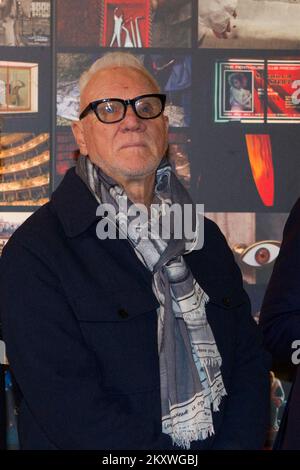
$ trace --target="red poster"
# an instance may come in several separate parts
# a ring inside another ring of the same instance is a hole
[[[268,61],[268,121],[271,122],[281,121],[292,122],[300,122],[300,61]]]
[[[103,22],[102,33],[102,46],[111,47],[149,47],[150,43],[151,17],[151,11],[150,0],[140,0],[136,1],[124,0],[105,0],[104,3]]]
[[[260,197],[265,206],[270,207],[274,205],[274,172],[272,152],[271,141],[270,136],[266,134],[247,134],[246,139],[247,149],[253,177]]]

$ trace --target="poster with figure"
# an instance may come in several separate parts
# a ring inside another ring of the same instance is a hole
[[[204,48],[249,49],[287,49],[300,50],[300,0],[198,0],[198,47]]]
[[[300,61],[296,60],[292,61],[288,60],[270,60],[268,63],[268,114],[267,116],[268,122],[300,122]]]
[[[57,40],[60,47],[110,47],[114,49],[119,47],[134,48],[162,47],[169,48],[190,48],[192,40],[192,0],[85,0],[57,0]]]
[[[253,112],[253,71],[244,71],[240,72],[224,71],[224,86],[225,90],[224,99],[225,99],[224,106],[225,111],[230,111],[233,113],[233,117],[236,113],[241,116],[243,112]]]
[[[234,255],[235,259],[241,270],[245,285],[253,285],[266,283],[271,273],[281,245],[282,231],[288,215],[287,213],[265,214],[250,212],[205,212],[207,217],[217,223],[224,235]]]
[[[0,61],[0,113],[29,113],[38,111],[38,64],[31,63],[11,62]]]
[[[251,121],[259,122],[263,122],[264,116],[264,61],[253,61],[241,60],[237,61],[233,61],[223,62],[216,64],[215,99],[215,122],[236,120],[243,122]]]
[[[51,9],[51,0],[45,0],[41,1],[35,0],[0,0],[0,46],[50,46],[50,31]]]
[[[117,47],[140,47],[149,47],[150,40],[151,18],[150,12],[151,4],[150,0],[140,0],[136,1],[124,0],[104,0],[103,23],[102,46]]]
[[[217,122],[237,120],[243,122],[291,123],[300,122],[300,59],[286,59],[272,60],[249,62],[245,59],[237,61],[232,60],[216,64],[215,99],[215,121]]]
[[[0,157],[0,207],[5,206],[40,206],[48,201],[49,194],[50,172],[50,162],[49,133],[34,134],[29,132],[16,132],[16,133],[1,134]]]

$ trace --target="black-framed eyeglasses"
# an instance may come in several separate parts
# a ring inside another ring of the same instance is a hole
[[[136,115],[142,119],[154,119],[161,115],[165,108],[166,96],[165,94],[144,94],[146,95],[141,95],[134,98],[125,100],[118,98],[105,98],[91,102],[81,113],[79,117],[80,120],[84,118],[89,112],[93,111],[101,123],[112,124],[121,121],[125,117],[128,105],[131,105]]]

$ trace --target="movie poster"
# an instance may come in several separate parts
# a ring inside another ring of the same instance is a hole
[[[227,62],[221,62],[216,64],[215,99],[215,122],[230,121],[253,122],[263,122],[264,118],[264,62],[261,60],[254,61],[240,60],[230,60]]]
[[[198,47],[204,48],[231,49],[300,49],[300,34],[299,30],[300,18],[300,0],[198,0]]]
[[[150,13],[150,0],[127,1],[121,0],[105,0],[103,4],[104,9],[103,14],[103,30],[101,36],[102,46],[117,47],[149,47],[150,39],[151,18]]]
[[[290,60],[278,60],[276,61],[268,61],[268,122],[300,122],[300,60],[288,61]]]
[[[288,215],[287,213],[265,214],[250,212],[205,212],[206,217],[216,222],[223,233],[234,255],[235,259],[241,270],[245,285],[267,284],[281,245],[282,231]],[[254,307],[253,312],[254,317],[257,313]]]
[[[0,113],[10,114],[13,113],[29,113],[38,111],[38,64],[34,63],[12,62],[0,61]]]
[[[82,47],[91,46],[110,47],[114,49],[122,47],[129,48],[167,47],[166,48],[182,47],[186,48],[191,47],[192,25],[192,4],[191,0],[162,1],[158,0],[85,0],[57,0],[57,39],[60,46]]]
[[[0,46],[50,46],[50,31],[51,9],[51,0],[0,0]]]

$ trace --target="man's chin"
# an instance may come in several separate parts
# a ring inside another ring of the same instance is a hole
[[[152,174],[157,170],[158,164],[156,165],[149,166],[145,167],[145,166],[142,167],[120,168],[119,172],[125,177],[136,179],[142,179]]]
[[[140,179],[154,173],[159,165],[160,159],[150,156],[147,158],[135,158],[131,155],[130,159],[124,161],[124,165],[119,165],[118,172],[126,177],[136,178]]]

